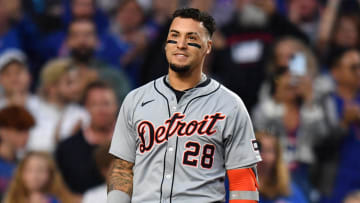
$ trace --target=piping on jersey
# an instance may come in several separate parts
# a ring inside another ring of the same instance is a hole
[[[160,201],[161,203],[162,193],[162,188],[165,175],[165,167],[166,163],[165,163],[167,151],[165,151],[163,162],[163,173],[162,180],[160,186]],[[169,118],[171,117],[170,106],[169,107],[169,102],[166,96],[161,93],[157,88],[156,86],[156,82],[154,79],[154,87],[156,91],[157,92],[163,97],[164,97],[167,103],[168,110],[168,114]]]
[[[187,104],[183,112],[184,115],[190,103],[194,101],[196,99],[210,95],[214,93],[220,89],[221,85],[220,83],[217,88],[211,92],[210,93],[198,96],[190,100]],[[164,97],[167,103],[169,119],[171,116],[169,102],[166,96],[159,91],[156,86],[156,80],[154,80],[154,87],[156,91],[157,92],[163,97]],[[172,203],[172,195],[174,182],[176,163],[176,157],[178,156],[175,156],[174,163],[172,179],[172,182],[170,194],[170,203]],[[161,203],[162,195],[162,187],[164,179],[165,173],[165,168],[166,150],[164,154],[163,175],[160,187],[160,201]],[[175,154],[177,153],[178,141],[178,137],[180,136],[176,136],[176,141]],[[166,137],[166,141],[168,138],[169,137]]]

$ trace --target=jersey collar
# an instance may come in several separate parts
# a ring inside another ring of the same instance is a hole
[[[219,89],[220,85],[218,82],[208,77],[204,74],[202,74],[202,77],[200,81],[196,87],[186,90],[185,89],[185,93],[182,97],[178,103],[180,105],[185,104],[191,100],[197,97],[200,97],[214,92],[218,89]],[[175,101],[176,103],[176,96],[173,90],[169,87],[168,80],[168,75],[161,77],[154,81],[154,85],[157,90],[161,93],[171,102],[171,101]]]

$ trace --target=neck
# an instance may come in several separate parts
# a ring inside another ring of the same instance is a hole
[[[65,102],[60,99],[58,95],[54,94],[49,94],[46,99],[47,102],[57,107],[58,108],[62,109],[65,106]]]
[[[337,90],[338,95],[342,98],[346,100],[351,100],[355,98],[357,92],[357,88],[350,88],[343,85],[338,85]]]
[[[0,35],[1,35],[7,32],[8,30],[8,23],[4,22],[6,21],[1,21],[0,24]]]
[[[110,141],[113,133],[113,126],[104,127],[100,128],[93,125],[90,125],[90,126],[87,131],[86,129],[85,135],[89,143],[92,144],[98,145],[99,144],[104,144]]]
[[[5,160],[10,162],[14,162],[16,158],[15,154],[17,153],[15,151],[12,147],[11,148],[9,144],[5,143],[1,142],[3,143],[0,143],[0,157]]]
[[[20,105],[20,106],[24,106],[29,95],[27,91],[17,91],[15,92],[6,92],[5,94],[6,100],[7,100],[9,104]]]
[[[275,94],[273,98],[274,98],[275,102],[279,104],[282,104],[289,108],[290,107],[297,107],[297,104],[295,99],[286,99],[283,97],[279,95],[281,94]]]
[[[292,100],[288,101],[285,101],[284,104],[287,109],[297,109],[298,107],[298,103],[297,105],[296,101],[290,101]]]
[[[169,78],[169,82],[172,87],[177,90],[181,91],[189,89],[194,87],[200,82],[201,78],[201,74],[202,74],[201,70],[203,70],[200,68],[194,68],[193,70],[189,70],[189,72],[187,73],[179,73],[175,72],[170,69],[169,70],[169,75],[168,73]]]
[[[30,191],[29,192],[28,202],[31,203],[44,203],[48,202],[48,200],[45,194],[45,193],[42,192],[37,190],[32,190]]]

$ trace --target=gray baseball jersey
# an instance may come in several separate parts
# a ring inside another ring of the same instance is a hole
[[[213,79],[208,79],[203,85],[187,90],[178,102],[175,94],[166,83],[167,78],[164,76],[130,92],[123,102],[117,121],[111,146],[110,153],[122,159],[134,163],[133,191],[132,202],[139,203],[166,203],[191,202],[198,203],[223,202],[225,198],[224,179],[227,169],[235,169],[251,165],[261,160],[256,144],[252,125],[247,110],[239,97]]]

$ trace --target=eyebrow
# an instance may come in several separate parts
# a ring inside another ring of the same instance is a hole
[[[179,31],[171,29],[170,32],[181,33]]]
[[[190,32],[186,34],[189,35],[195,35],[199,36],[200,35],[196,32]]]
[[[189,32],[185,34],[188,35],[195,35],[199,36],[200,35],[196,32]],[[178,34],[180,34],[180,32],[176,30],[171,29],[170,32],[174,32]]]

